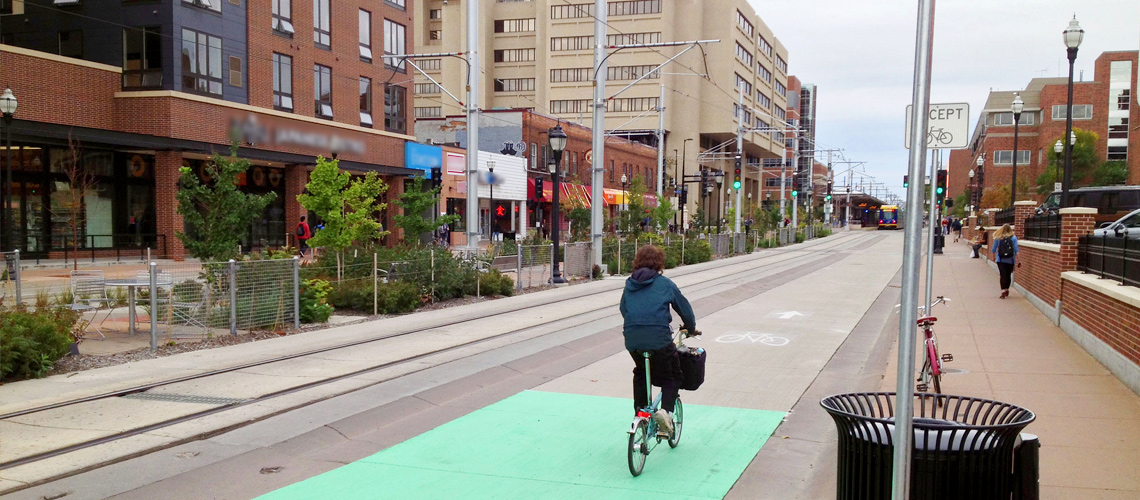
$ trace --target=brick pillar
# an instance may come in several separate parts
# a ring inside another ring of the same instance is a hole
[[[296,247],[295,234],[295,229],[301,215],[306,215],[307,213],[297,200],[297,196],[302,194],[309,179],[309,165],[289,165],[286,167],[285,180],[285,219],[286,239],[291,247]]]
[[[178,202],[176,196],[180,174],[179,169],[182,163],[182,156],[180,152],[172,151],[158,151],[155,155],[155,193],[156,215],[156,231],[161,237],[158,245],[165,244],[165,248],[157,248],[158,254],[177,261],[183,261],[185,257],[185,249],[176,234],[183,231],[183,219],[177,212]]]
[[[1037,203],[1033,201],[1018,201],[1014,203],[1015,210],[1014,219],[1014,226],[1015,234],[1018,239],[1025,239],[1025,219],[1033,216]]]
[[[402,214],[402,210],[399,205],[399,197],[404,191],[404,182],[407,177],[401,176],[385,176],[381,178],[387,187],[387,191],[382,196],[386,200],[387,206],[385,212],[386,215],[382,221],[382,229],[390,233],[386,238],[386,245],[390,247],[395,246],[404,241],[402,230],[395,225],[395,215]]]
[[[1077,270],[1077,254],[1079,237],[1091,233],[1095,226],[1096,208],[1076,207],[1060,209],[1061,219],[1060,273]]]

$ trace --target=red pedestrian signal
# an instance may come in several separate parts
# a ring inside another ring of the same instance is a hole
[[[501,205],[497,205],[496,211],[496,215],[500,217],[504,216],[506,212],[503,206],[500,204]]]

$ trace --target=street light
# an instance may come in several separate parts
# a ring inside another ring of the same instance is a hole
[[[1074,65],[1078,49],[1083,38],[1084,30],[1080,27],[1075,15],[1063,33],[1063,39],[1067,49],[1067,55],[1069,63],[1068,88],[1068,100],[1066,106],[1066,136],[1070,137],[1071,144],[1065,148],[1065,154],[1064,173],[1062,187],[1062,196],[1060,207],[1065,208],[1068,203],[1068,193],[1071,184],[1072,156],[1072,143],[1076,143],[1073,139],[1072,122],[1073,80]]]
[[[10,88],[6,88],[0,97],[0,111],[7,134],[6,143],[6,175],[4,205],[4,224],[9,250],[15,250],[15,246],[12,216],[12,161],[11,126],[18,104],[17,100]]]
[[[1010,206],[1012,207],[1016,201],[1017,179],[1018,143],[1018,137],[1020,116],[1024,108],[1024,104],[1018,93],[1015,92],[1013,101],[1011,107],[1014,119],[1014,139],[1011,190],[1011,201]]]
[[[974,184],[975,170],[971,169],[968,173],[969,181],[970,196],[969,198],[971,206],[971,212],[973,211],[972,208],[974,204],[974,196],[975,188]]]
[[[548,143],[553,154],[554,162],[548,166],[552,177],[553,190],[552,205],[552,227],[553,259],[553,270],[551,283],[555,285],[566,284],[566,280],[561,276],[559,255],[560,245],[560,237],[559,201],[560,183],[558,170],[567,141],[567,136],[559,124],[548,131]]]
[[[975,207],[980,206],[984,188],[984,174],[985,152],[979,155],[976,161],[976,166],[977,170],[976,174],[977,178],[977,188],[975,191],[975,196],[974,203]]]
[[[495,212],[493,192],[494,182],[494,178],[493,174],[495,163],[494,161],[488,161],[487,163],[489,175],[488,173],[489,196],[488,211],[490,215],[490,225],[492,241],[494,241],[495,233],[494,220],[495,222]]]
[[[717,195],[717,208],[718,208],[716,221],[717,227],[717,234],[720,234],[721,228],[721,221],[723,206],[723,195],[724,171],[717,171],[715,175]]]

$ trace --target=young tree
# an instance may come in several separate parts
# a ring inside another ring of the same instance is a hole
[[[81,235],[87,228],[89,207],[85,203],[86,197],[97,189],[99,183],[94,168],[83,161],[82,144],[77,140],[73,140],[69,132],[67,156],[61,167],[67,181],[67,190],[57,189],[51,195],[50,211],[54,220],[64,220],[70,238],[67,244],[77,254],[83,242],[94,243],[90,240],[81,239]],[[73,269],[78,269],[78,258],[73,263]]]
[[[641,176],[636,176],[631,182],[628,188],[625,192],[626,198],[626,206],[619,219],[619,228],[625,233],[639,234],[641,231],[640,221],[646,216],[644,202],[644,195],[647,189],[644,180]]]
[[[672,199],[663,195],[658,200],[658,205],[651,210],[651,216],[654,227],[658,230],[666,230],[677,212],[672,206]]]
[[[1090,177],[1101,163],[1096,151],[1096,145],[1099,140],[1099,135],[1094,132],[1074,128],[1073,131],[1077,138],[1076,143],[1072,148],[1072,158],[1071,187],[1087,186],[1092,179]],[[1036,180],[1038,194],[1048,194],[1054,191],[1054,182],[1061,182],[1063,178],[1064,152],[1060,154],[1052,153],[1050,163],[1045,170]],[[1050,141],[1051,145],[1062,138],[1058,138]]]
[[[433,209],[439,200],[440,188],[425,190],[423,186],[424,177],[414,177],[411,183],[399,197],[397,204],[401,207],[403,213],[394,217],[395,224],[404,230],[404,236],[405,242],[413,242],[417,244],[424,235],[433,233],[444,224],[455,224],[461,218],[457,215],[442,215],[434,220],[424,217],[424,213]]]
[[[264,195],[247,194],[240,191],[237,185],[237,178],[248,170],[250,163],[246,159],[237,158],[237,145],[233,144],[229,158],[216,154],[203,168],[207,178],[211,179],[212,183],[205,183],[187,166],[180,167],[180,187],[176,195],[178,202],[177,211],[194,235],[178,231],[177,236],[190,255],[203,261],[224,261],[238,256],[238,246],[253,220],[261,216],[265,208],[276,198],[276,194],[271,192]]]
[[[570,224],[570,237],[571,241],[586,241],[588,238],[591,214],[589,209],[584,207],[579,202],[563,199],[560,204],[562,209],[566,214],[566,218]]]
[[[989,208],[1000,208],[1008,205],[1011,194],[1009,185],[1002,185],[985,189],[982,195],[979,208],[981,210]]]
[[[328,160],[319,156],[306,188],[308,194],[297,195],[297,200],[304,208],[315,213],[324,224],[324,228],[314,233],[309,242],[310,247],[323,247],[333,250],[337,256],[337,274],[341,274],[341,252],[355,242],[370,242],[387,234],[375,216],[387,206],[379,200],[380,195],[386,191],[387,187],[375,172],[368,172],[364,178],[353,179],[350,173],[340,171],[337,160]]]
[[[1093,179],[1092,186],[1104,186],[1124,184],[1127,181],[1128,171],[1127,163],[1122,161],[1107,161],[1098,166],[1093,175]]]

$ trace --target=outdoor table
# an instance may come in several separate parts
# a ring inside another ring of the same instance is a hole
[[[105,287],[128,287],[128,311],[129,315],[128,328],[129,335],[135,335],[136,312],[136,287],[150,288],[150,280],[140,280],[136,278],[126,278],[124,279],[110,279],[105,281]],[[173,281],[162,280],[156,281],[156,286],[171,286]],[[156,312],[151,310],[151,320],[153,323]]]

